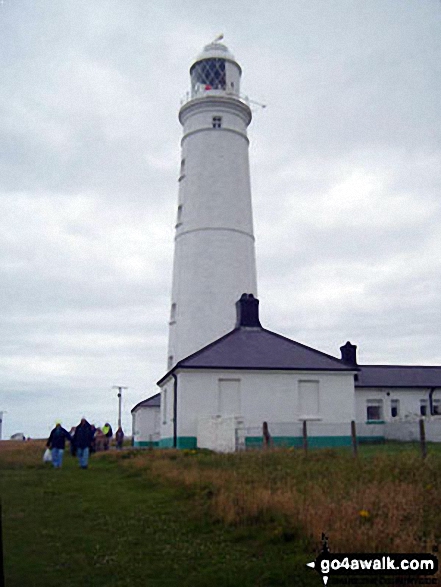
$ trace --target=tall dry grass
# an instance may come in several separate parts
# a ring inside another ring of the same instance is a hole
[[[424,461],[412,453],[378,455],[372,458],[355,460],[351,456],[331,451],[318,451],[305,458],[301,453],[287,450],[275,450],[227,455],[200,454],[193,451],[152,451],[134,454],[132,459],[123,459],[127,466],[143,471],[155,479],[185,487],[198,497],[200,505],[207,507],[216,520],[232,525],[269,525],[276,536],[301,538],[316,548],[324,531],[329,537],[332,550],[342,552],[431,552],[432,546],[441,542],[441,458],[433,456]]]
[[[0,468],[11,468],[32,467],[41,466],[46,443],[45,440],[14,441],[12,440],[2,440],[0,443]]]

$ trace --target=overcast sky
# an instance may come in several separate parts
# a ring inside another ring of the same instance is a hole
[[[165,373],[181,129],[177,116],[181,98],[189,87],[188,69],[194,58],[219,32],[243,68],[242,90],[253,100],[267,104],[266,110],[257,106],[249,129],[251,170],[261,319],[263,326],[337,357],[346,339],[358,345],[359,363],[441,364],[441,116],[441,0],[151,0],[0,0],[0,411],[5,409],[3,439],[20,430],[29,436],[47,436],[57,418],[69,429],[84,415],[99,426],[109,419],[116,426],[118,403],[113,385],[128,386],[123,402],[125,431],[131,431],[130,408],[157,392],[156,381]]]

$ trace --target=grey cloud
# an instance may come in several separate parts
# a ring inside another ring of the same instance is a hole
[[[266,326],[333,355],[348,338],[358,344],[364,362],[439,362],[439,283],[440,89],[439,83],[441,8],[439,2],[376,0],[359,4],[348,0],[281,0],[274,5],[262,0],[157,2],[59,1],[6,1],[1,8],[3,62],[0,95],[0,179],[1,363],[6,391],[0,405],[8,410],[5,432],[28,427],[33,435],[48,431],[63,398],[63,419],[73,423],[87,411],[97,422],[117,408],[109,387],[116,382],[129,386],[124,417],[129,428],[131,405],[156,392],[155,381],[164,373],[179,156],[180,127],[177,117],[180,98],[188,88],[188,66],[204,44],[221,31],[243,68],[243,92],[269,108],[254,107],[250,152],[262,317]]]

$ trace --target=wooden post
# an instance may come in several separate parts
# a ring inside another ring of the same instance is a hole
[[[0,498],[0,587],[5,587],[4,565],[3,548],[3,542],[2,521],[2,502]]]
[[[422,417],[419,421],[420,437],[420,441],[422,458],[425,459],[427,455],[426,441],[425,428],[425,423],[423,418]]]
[[[264,420],[262,428],[263,440],[263,446],[265,449],[270,447],[271,439],[271,438],[268,427],[268,423]]]
[[[356,458],[358,455],[357,439],[356,434],[356,425],[354,420],[352,420],[351,423],[351,436],[352,440],[353,456]]]
[[[303,420],[303,448],[306,456],[308,450],[308,446],[307,427],[307,421],[305,420]]]

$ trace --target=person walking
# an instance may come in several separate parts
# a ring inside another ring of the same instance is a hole
[[[73,440],[75,447],[80,467],[87,470],[90,451],[90,447],[92,443],[93,439],[93,431],[91,426],[88,421],[84,418],[82,418],[80,424],[76,428]]]
[[[111,438],[112,440],[113,432],[111,426],[108,422],[102,427],[102,431],[105,437],[104,440],[104,450],[108,450],[109,449]]]
[[[52,463],[54,468],[61,468],[66,440],[72,443],[72,438],[70,434],[62,427],[60,422],[56,422],[55,428],[51,431],[50,435],[46,444],[47,448],[51,449]]]
[[[116,432],[115,436],[116,442],[116,448],[120,450],[123,448],[124,434],[124,433],[121,427],[119,427]]]

